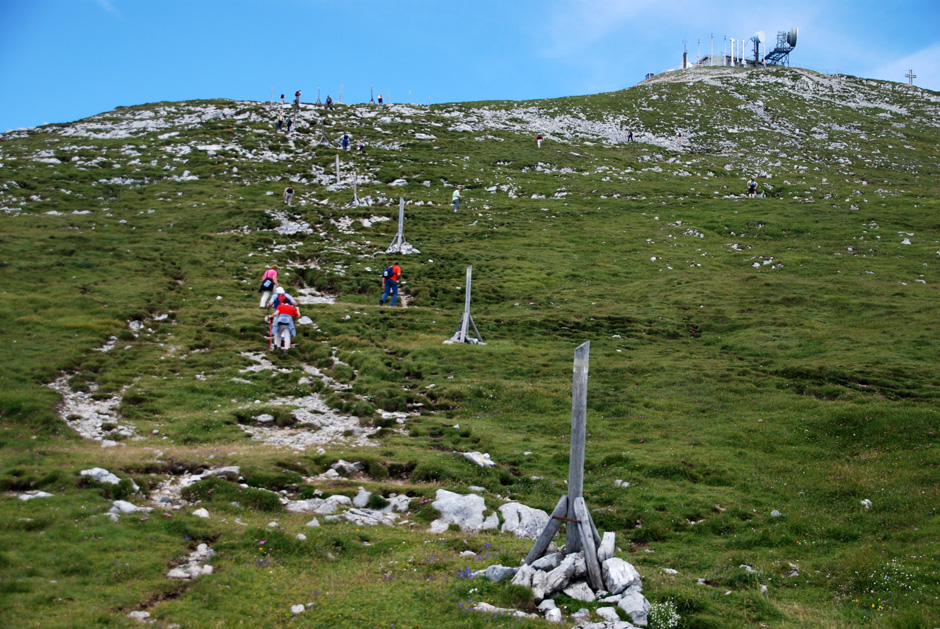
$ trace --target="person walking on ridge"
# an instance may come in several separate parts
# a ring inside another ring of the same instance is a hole
[[[332,110],[333,108],[333,101],[330,95],[328,95],[326,99],[326,108]]]
[[[454,213],[458,212],[460,203],[460,199],[464,197],[460,194],[461,188],[462,187],[458,185],[453,193],[452,197],[452,201],[454,208]]]
[[[277,264],[274,264],[268,269],[264,273],[259,290],[261,293],[261,299],[259,305],[259,309],[265,309],[273,292],[278,285],[277,277],[279,268]]]
[[[543,137],[541,133],[536,134],[537,148],[541,148],[541,145]]]
[[[348,134],[344,133],[342,137],[342,141],[341,142],[343,151],[347,151],[349,146],[349,138]]]
[[[630,130],[628,130],[627,138],[627,142],[633,142],[634,140],[632,129]]]
[[[288,206],[292,206],[292,199],[294,195],[294,190],[291,184],[283,192],[284,201]]]
[[[382,273],[384,292],[379,301],[379,305],[383,305],[390,293],[392,295],[391,306],[396,306],[398,295],[398,287],[399,279],[402,273],[401,268],[397,262],[393,262]]]
[[[285,103],[285,95],[281,93],[280,98],[281,105],[284,105]]]
[[[286,120],[287,133],[289,134],[291,131],[291,129],[293,121],[291,117],[287,115]]]
[[[757,183],[753,176],[751,177],[747,185],[747,194],[748,198],[756,198],[756,193]]]

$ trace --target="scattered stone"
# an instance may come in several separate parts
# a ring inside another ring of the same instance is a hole
[[[867,499],[865,499],[861,501],[862,506],[867,510],[869,510],[873,504],[871,500]]]
[[[28,501],[37,498],[41,498],[52,497],[53,494],[38,490],[29,490],[17,496],[20,501]]]
[[[213,567],[205,563],[216,554],[204,543],[198,545],[196,550],[186,557],[184,564],[169,571],[166,576],[173,579],[189,580],[202,575],[213,574]]]
[[[331,465],[331,469],[348,476],[365,470],[365,465],[360,462],[350,462],[340,459],[340,460]]]
[[[210,515],[207,509],[201,508],[196,510],[192,513],[194,516],[206,519],[210,518]]]
[[[614,481],[614,485],[617,487],[628,488],[630,485],[630,483],[626,481],[620,480],[619,479]]]
[[[290,609],[293,614],[299,614],[304,612],[306,607],[302,604],[295,604],[297,605],[292,605]]]
[[[303,533],[299,533],[296,535],[296,539],[300,541],[306,541],[307,537]]]
[[[491,467],[495,466],[495,462],[491,461],[489,453],[472,452],[467,453],[463,453],[463,457],[472,462],[482,467]]]
[[[151,512],[154,509],[150,507],[139,507],[127,501],[121,500],[114,500],[109,513],[116,514],[116,515],[131,514],[140,512],[145,513]]]
[[[770,516],[774,518],[778,518],[782,516],[781,512],[775,509],[771,511]]]
[[[128,617],[142,623],[147,622],[150,617],[150,613],[145,611],[133,611],[128,614]]]
[[[320,525],[319,521],[315,518],[309,522],[304,526],[311,527],[319,527]]]

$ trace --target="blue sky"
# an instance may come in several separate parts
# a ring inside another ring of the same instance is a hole
[[[123,105],[205,98],[268,100],[272,86],[276,97],[302,88],[304,101],[316,101],[318,86],[337,100],[343,85],[343,102],[369,101],[370,89],[390,93],[392,102],[434,102],[545,98],[611,91],[632,86],[647,74],[680,65],[684,39],[691,54],[708,52],[714,33],[716,53],[721,51],[725,36],[741,38],[763,29],[771,42],[779,29],[800,28],[799,44],[791,57],[793,65],[902,82],[908,69],[914,69],[918,86],[940,91],[940,0],[798,0],[772,3],[737,0],[468,0],[35,0],[1,0],[0,5],[0,130],[76,120]]]

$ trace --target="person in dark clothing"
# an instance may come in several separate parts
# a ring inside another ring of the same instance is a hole
[[[330,95],[328,95],[326,99],[326,108],[329,109],[333,109],[333,103],[332,99]]]

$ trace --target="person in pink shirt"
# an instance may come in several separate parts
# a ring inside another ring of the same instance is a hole
[[[264,273],[259,291],[262,294],[259,306],[260,310],[266,308],[273,292],[278,285],[277,277],[279,268],[277,264],[274,264]]]

